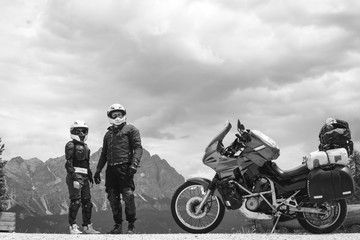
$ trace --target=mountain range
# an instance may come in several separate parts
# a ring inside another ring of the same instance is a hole
[[[69,204],[67,187],[65,183],[66,173],[64,166],[66,157],[62,157],[50,159],[44,162],[36,158],[25,160],[20,157],[12,158],[5,166],[5,170],[7,177],[7,184],[10,190],[11,206],[18,205],[24,208],[24,213],[28,215],[36,214],[41,216],[58,214],[62,215],[67,213],[68,205]],[[135,176],[137,206],[140,208],[150,205],[159,210],[166,208],[163,203],[170,198],[174,189],[184,182],[184,178],[164,160],[160,159],[157,155],[152,156],[145,149],[141,161],[141,166]],[[98,186],[94,184],[91,190],[94,207],[94,211],[105,211],[109,209],[109,205],[106,198],[104,180]],[[100,150],[91,155],[90,160],[90,168],[94,171],[100,155]],[[104,179],[104,169],[101,176]]]
[[[65,181],[66,175],[65,166],[65,155],[57,158],[52,158],[44,162],[36,158],[25,160],[19,156],[8,161],[5,167],[7,185],[9,189],[10,202],[10,211],[17,213],[16,232],[38,232],[65,233],[68,227],[67,218],[69,200],[67,187]],[[156,233],[183,232],[173,221],[170,211],[170,202],[173,193],[185,180],[168,162],[157,155],[152,155],[144,149],[140,167],[134,179],[136,187],[135,198],[138,218],[136,231],[144,233]],[[102,232],[110,230],[113,224],[111,211],[105,190],[104,180],[98,185],[93,184],[91,191],[93,206],[93,225]],[[237,231],[238,227],[243,225],[239,219],[239,213],[232,213],[226,215],[222,224],[213,232],[222,232]],[[101,152],[101,148],[90,156],[90,167],[94,172]],[[78,225],[81,225],[81,210],[77,216]],[[101,177],[104,179],[104,169]]]

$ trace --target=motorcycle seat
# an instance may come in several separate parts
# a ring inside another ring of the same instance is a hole
[[[291,169],[287,170],[283,170],[277,166],[277,164],[273,162],[271,165],[271,167],[276,174],[281,178],[285,179],[292,178],[296,176],[303,175],[309,173],[309,170],[306,164],[303,164]]]

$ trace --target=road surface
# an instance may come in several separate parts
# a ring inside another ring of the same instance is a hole
[[[95,235],[86,235],[84,234],[80,235],[58,234],[41,234],[9,233],[0,233],[0,239],[13,240],[60,240],[64,239],[69,240],[110,240],[114,239],[119,240],[123,239],[130,240],[201,240],[356,240],[360,239],[360,233],[336,234],[325,234],[321,235],[305,234],[245,234],[241,233],[235,234],[145,234],[123,235],[107,235],[103,234]]]

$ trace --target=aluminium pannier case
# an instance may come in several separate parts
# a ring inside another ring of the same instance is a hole
[[[354,195],[354,182],[350,170],[347,166],[337,165],[333,168],[329,169],[322,168],[318,168],[310,172],[308,176],[307,184],[308,190],[308,194],[310,198],[313,202],[321,202],[342,199],[348,198]]]
[[[275,141],[261,132],[256,130],[250,130],[250,133],[251,141],[246,143],[246,147],[245,148],[242,152],[240,156],[248,159],[252,161],[259,166],[263,166],[266,161],[269,161],[274,160],[278,158],[280,154],[280,150],[277,145]]]

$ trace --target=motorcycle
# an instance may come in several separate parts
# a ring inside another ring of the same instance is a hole
[[[275,141],[261,132],[256,130],[245,129],[244,125],[238,119],[236,138],[228,147],[224,147],[223,140],[233,126],[227,120],[225,128],[208,144],[203,157],[203,163],[213,169],[216,173],[212,180],[199,177],[189,179],[176,189],[171,201],[171,210],[174,220],[181,228],[190,233],[206,233],[215,229],[221,222],[226,210],[240,210],[246,218],[257,220],[273,220],[272,234],[275,230],[278,222],[283,220],[296,219],[303,228],[311,233],[318,234],[335,232],[342,225],[345,220],[347,212],[347,204],[345,199],[354,195],[354,181],[350,169],[346,165],[349,157],[344,153],[345,149],[334,149],[327,152],[319,151],[311,153],[309,158],[300,165],[292,169],[284,171],[273,161],[279,156],[280,151]]]

